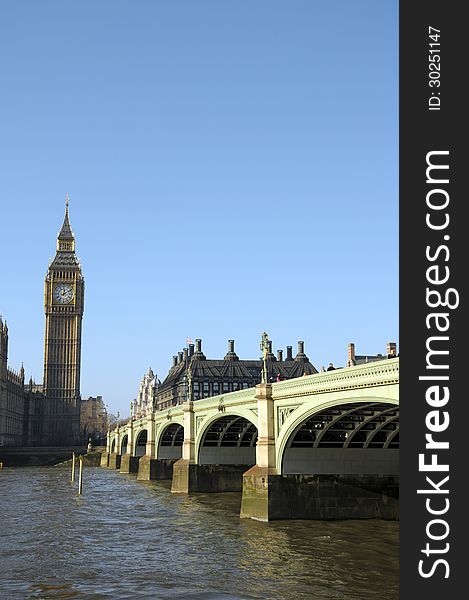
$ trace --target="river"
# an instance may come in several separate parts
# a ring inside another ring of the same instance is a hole
[[[398,596],[398,523],[382,521],[281,521],[265,523],[239,518],[240,493],[181,495],[170,494],[169,482],[137,482],[135,477],[100,468],[85,468],[83,496],[77,496],[77,484],[71,484],[68,469],[61,467],[35,467],[0,470],[0,596],[2,600],[55,599],[249,600],[254,599],[290,600],[322,599],[333,600],[396,600]]]

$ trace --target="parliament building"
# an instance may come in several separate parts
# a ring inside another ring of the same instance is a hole
[[[67,195],[64,222],[58,235],[55,258],[50,263],[45,279],[44,296],[45,324],[44,359],[44,376],[42,385],[38,385],[31,379],[26,384],[23,365],[17,373],[8,367],[8,327],[0,317],[0,446],[48,445],[55,446],[80,444],[80,381],[82,320],[84,307],[84,280],[80,264],[75,253],[75,239],[70,225]]]

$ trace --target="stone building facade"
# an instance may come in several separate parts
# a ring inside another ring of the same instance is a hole
[[[8,327],[0,316],[0,446],[41,445],[44,440],[43,430],[45,399],[41,386],[37,386],[32,379],[25,385],[25,372],[22,365],[18,372],[8,367]]]
[[[108,415],[106,407],[101,395],[85,399],[81,399],[80,418],[80,428],[81,438],[83,442],[87,442],[91,437],[92,443],[101,443],[105,440],[108,428]]]
[[[0,316],[0,445],[20,445],[24,443],[25,430],[24,432],[25,422],[24,371],[23,366],[18,373],[8,367],[8,328]]]
[[[355,343],[348,343],[348,356],[346,364],[347,367],[350,367],[371,362],[382,360],[385,358],[395,358],[398,356],[397,349],[397,344],[394,342],[388,342],[385,355],[379,353],[375,355],[360,355],[356,354],[355,349]]]
[[[131,416],[137,418],[146,415],[154,410],[154,404],[158,389],[161,383],[157,376],[154,373],[151,366],[140,382],[137,398],[132,401],[131,410]]]

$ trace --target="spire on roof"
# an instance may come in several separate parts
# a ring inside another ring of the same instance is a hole
[[[66,199],[66,208],[64,220],[63,224],[58,236],[58,240],[74,240],[74,235],[71,228],[69,220],[69,196],[67,192]]]

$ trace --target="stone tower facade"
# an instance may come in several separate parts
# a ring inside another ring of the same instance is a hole
[[[79,262],[75,253],[75,241],[69,219],[68,195],[64,221],[58,236],[56,254],[49,266],[45,280],[44,297],[45,322],[44,365],[44,393],[47,399],[44,420],[44,438],[52,445],[74,444],[80,441],[80,378],[82,319],[84,308],[84,280]]]

